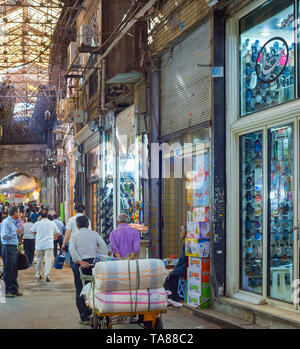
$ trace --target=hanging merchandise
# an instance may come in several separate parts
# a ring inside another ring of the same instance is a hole
[[[140,177],[142,162],[142,155],[143,136],[135,135],[136,111],[135,105],[133,105],[128,108],[117,115],[116,122],[116,129],[118,144],[119,174],[118,172],[119,187],[118,213],[123,213],[127,214],[130,220],[130,223],[141,224],[143,223],[143,201],[142,203],[143,194],[142,181]]]

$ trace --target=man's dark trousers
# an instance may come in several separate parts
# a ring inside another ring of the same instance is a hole
[[[177,302],[178,302],[182,299],[181,298],[178,294],[178,285],[179,277],[174,275],[175,274],[170,273],[166,279],[164,284],[163,287],[167,290],[171,291],[173,293],[167,297]]]
[[[17,293],[18,289],[17,277],[18,273],[18,267],[17,269],[18,261],[18,251],[17,246],[13,245],[3,245],[2,243],[2,255],[4,271],[3,275],[3,279],[5,283],[6,291],[6,293],[10,293],[14,294]]]
[[[82,279],[81,281],[80,276],[79,269],[80,265],[72,261],[71,266],[74,276],[74,280],[76,291],[76,304],[80,315],[80,319],[83,321],[89,321],[90,309],[86,306],[84,296],[79,297],[83,287]],[[84,274],[91,275],[92,275],[92,271],[90,267],[89,269],[82,269]],[[84,259],[83,261],[87,262],[90,264],[92,264],[94,260],[95,259],[92,258],[88,259]]]
[[[58,244],[60,248],[60,252],[61,251],[63,243],[63,236],[61,235],[60,234],[57,240],[54,240],[54,259],[57,255],[57,244]]]
[[[32,264],[34,259],[35,244],[35,240],[33,239],[24,239],[24,249],[25,253],[28,258],[30,264]]]

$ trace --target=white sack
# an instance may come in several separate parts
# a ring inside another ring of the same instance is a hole
[[[165,310],[167,307],[167,302],[166,293],[164,288],[157,289],[142,289],[138,290],[136,297],[136,291],[131,291],[131,298],[130,295],[130,291],[104,292],[95,290],[94,301],[93,300],[92,292],[87,292],[89,293],[89,297],[86,301],[89,307],[93,308],[95,303],[95,308],[101,313],[108,313],[133,312],[135,311],[135,304],[137,298],[137,304],[136,311],[138,312],[156,310]]]
[[[99,262],[95,264],[95,268],[93,268],[93,274],[95,278],[95,288],[99,291],[117,291],[134,289],[151,289],[163,287],[164,281],[169,273],[165,267],[163,261],[159,259],[139,259],[135,260],[127,260],[103,262]],[[129,262],[130,264],[130,277],[131,281],[129,281]],[[139,271],[137,274],[137,262]]]

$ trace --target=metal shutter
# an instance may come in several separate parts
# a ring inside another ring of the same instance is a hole
[[[100,137],[99,132],[95,132],[92,136],[87,139],[84,144],[84,152],[87,153],[89,151],[93,149],[100,144]]]
[[[203,122],[208,121],[211,117],[211,76],[210,72],[211,56],[210,22],[208,21],[197,29],[189,36],[177,45],[169,52],[162,57],[161,74],[161,114],[160,131],[161,137],[193,126]]]
[[[116,123],[117,135],[126,135],[129,137],[135,137],[135,105],[132,105],[120,113],[116,116]]]

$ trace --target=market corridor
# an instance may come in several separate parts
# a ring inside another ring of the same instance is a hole
[[[79,324],[78,311],[75,304],[75,289],[73,281],[73,275],[70,267],[67,263],[62,270],[51,269],[51,282],[37,281],[35,277],[35,263],[33,267],[26,270],[20,271],[18,279],[20,288],[23,293],[23,297],[16,297],[12,299],[7,298],[5,304],[0,304],[0,329],[90,329],[90,327]],[[168,312],[164,317],[163,323],[165,328],[170,329],[220,329],[221,327],[193,316],[189,310],[184,308],[177,309],[173,308],[168,308]],[[139,325],[118,325],[113,328],[125,329],[127,328],[134,329],[140,329]],[[2,265],[2,261],[0,261],[0,268]]]

